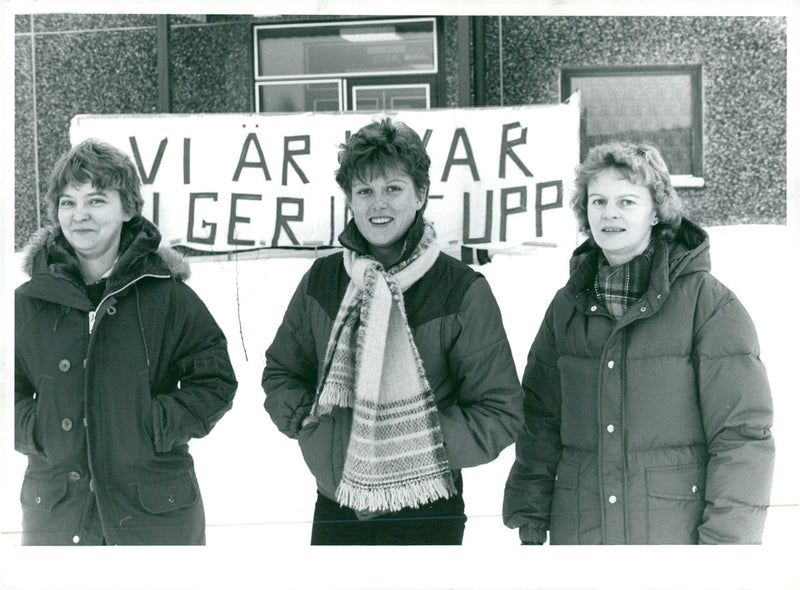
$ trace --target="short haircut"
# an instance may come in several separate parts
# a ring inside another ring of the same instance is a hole
[[[350,200],[353,183],[357,180],[366,181],[377,175],[386,175],[388,170],[399,169],[411,177],[417,190],[423,190],[426,194],[430,184],[429,170],[430,158],[419,135],[404,123],[386,118],[380,121],[368,124],[352,135],[345,143],[340,145],[339,160],[339,167],[336,173],[336,181]]]
[[[54,224],[58,225],[58,208],[59,200],[67,186],[79,186],[89,182],[97,190],[112,189],[118,191],[124,212],[134,216],[142,213],[143,199],[141,195],[141,182],[135,166],[128,155],[111,145],[97,139],[87,139],[75,146],[58,160],[50,176],[46,196],[46,204],[48,217]]]
[[[648,188],[653,198],[658,216],[658,222],[653,231],[669,239],[673,239],[682,219],[682,203],[671,183],[668,169],[657,147],[645,143],[637,144],[621,142],[601,144],[592,148],[583,162],[576,167],[575,187],[571,199],[571,206],[578,221],[580,231],[587,235],[591,235],[587,211],[589,182],[608,169],[614,169],[630,182]]]

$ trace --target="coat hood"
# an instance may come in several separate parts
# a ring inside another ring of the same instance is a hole
[[[109,279],[110,286],[125,284],[137,275],[154,272],[162,274],[166,272],[176,279],[185,280],[189,278],[191,271],[189,265],[181,254],[169,247],[159,247],[161,236],[156,226],[142,216],[136,216],[123,224],[121,237],[119,258]],[[40,273],[61,275],[79,286],[82,282],[78,262],[73,250],[66,240],[60,227],[46,226],[35,232],[25,247],[23,257],[23,270],[31,277]]]

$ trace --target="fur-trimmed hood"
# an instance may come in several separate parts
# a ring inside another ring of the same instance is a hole
[[[181,254],[169,247],[160,247],[161,236],[156,226],[142,216],[136,216],[129,221],[123,224],[120,246],[119,258],[109,278],[109,286],[123,284],[142,274],[154,272],[161,273],[168,272],[174,279],[187,280],[191,273],[190,265]],[[60,227],[46,226],[34,233],[24,249],[22,269],[32,278],[39,273],[60,274],[77,283],[82,282],[78,262],[73,250],[66,240]]]

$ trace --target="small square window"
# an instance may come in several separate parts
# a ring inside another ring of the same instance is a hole
[[[430,105],[430,94],[428,85],[362,85],[352,87],[353,97],[352,104],[354,110],[375,110],[427,109]]]
[[[257,89],[256,100],[257,98],[256,112],[284,113],[289,112],[313,112],[336,111],[342,110],[342,86],[339,80],[329,81],[323,80],[300,81],[266,82],[260,82],[256,84]]]
[[[580,91],[581,111],[581,161],[592,147],[608,141],[650,142],[660,149],[669,169],[675,186],[702,186],[702,141],[701,66],[634,66],[630,67],[563,68],[562,73],[562,101],[576,91]]]

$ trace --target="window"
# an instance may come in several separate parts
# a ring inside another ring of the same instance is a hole
[[[702,169],[701,66],[631,66],[627,67],[568,68],[562,70],[561,88],[562,100],[566,100],[575,91],[580,90],[581,110],[581,161],[591,147],[607,141],[626,140],[637,142],[650,142],[659,148],[671,173],[674,185],[680,187],[703,186]]]
[[[430,108],[436,95],[438,72],[437,19],[422,18],[272,25],[258,25],[254,27],[255,111],[260,112],[334,111]]]

